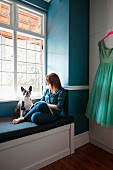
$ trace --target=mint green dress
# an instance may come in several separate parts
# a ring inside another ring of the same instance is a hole
[[[86,116],[90,119],[91,119],[104,126],[112,127],[113,125],[113,48],[106,48],[104,40],[102,40],[99,44],[99,51],[100,61],[99,65],[95,78],[92,89],[89,99],[86,111]]]

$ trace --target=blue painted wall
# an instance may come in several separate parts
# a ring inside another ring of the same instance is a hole
[[[89,85],[89,36],[89,0],[69,0],[69,27],[69,85],[73,86],[88,85]],[[75,134],[79,134],[89,130],[89,122],[85,115],[86,105],[87,107],[88,95],[89,91],[87,90],[79,90],[77,91],[69,91],[68,98],[68,109],[70,114],[74,116],[75,120]]]
[[[48,48],[47,55],[47,73],[52,72],[57,72],[61,79],[63,85],[74,86],[88,85],[88,59],[89,57],[88,50],[89,43],[88,45],[89,34],[88,36],[89,30],[89,18],[89,1],[87,0],[61,0],[57,1],[52,1],[49,8],[48,15],[48,27],[47,50]],[[84,132],[88,130],[88,120],[85,116],[85,112],[88,99],[88,90],[69,90],[67,93],[67,100],[65,106],[65,111],[68,111],[68,114],[73,115],[75,119],[75,134],[79,134]]]
[[[74,120],[75,124],[75,135],[85,132],[89,130],[89,122],[85,115],[85,112],[88,99],[88,91],[86,90],[74,90],[76,91],[72,90],[74,91],[68,91],[68,105],[67,103],[68,109],[68,113],[73,116],[74,116],[75,122]]]
[[[62,0],[54,1],[55,0],[51,1],[50,7],[48,13],[48,27],[47,29],[48,33],[47,42],[47,73],[54,72],[55,72],[59,75],[61,80],[63,84],[64,85],[68,84],[69,77],[68,79],[69,74],[68,69],[69,71],[69,64],[68,60],[69,52],[69,42],[68,44],[69,38],[69,0]]]
[[[12,115],[14,112],[14,110],[17,104],[17,101],[13,102],[0,102],[0,116]]]
[[[89,79],[88,74],[89,76],[89,68],[88,70],[89,64],[89,53],[88,55],[89,47],[89,40],[88,42],[89,36],[89,0],[69,0],[70,4],[69,2],[69,85],[88,85]]]

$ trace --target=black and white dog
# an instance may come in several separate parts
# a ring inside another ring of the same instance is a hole
[[[21,90],[23,93],[23,97],[18,103],[15,109],[14,118],[16,118],[24,116],[30,109],[33,105],[33,103],[30,96],[31,96],[32,86],[30,86],[28,90],[27,90],[22,87],[21,86]]]

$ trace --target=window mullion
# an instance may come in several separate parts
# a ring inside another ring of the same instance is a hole
[[[17,94],[17,30],[16,32],[17,28],[17,10],[16,3],[14,3],[14,7],[13,14],[14,18],[13,19],[13,24],[15,25],[14,28],[14,34],[12,35],[14,35],[13,39],[14,49],[14,91],[16,96]]]

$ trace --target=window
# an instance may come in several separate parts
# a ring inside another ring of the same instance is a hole
[[[11,7],[12,6],[5,3],[0,3],[0,23],[8,24],[9,26],[10,22],[10,14],[11,8],[10,10]]]
[[[13,92],[14,86],[14,69],[13,64],[14,66],[13,50],[13,46],[12,33],[11,31],[8,31],[5,29],[6,30],[0,29],[0,96],[3,96],[6,92],[6,94],[10,92]]]
[[[33,93],[35,92],[34,96],[35,95],[41,96],[42,88],[42,80],[43,68],[42,51],[43,50],[42,47],[43,41],[39,39],[33,37],[26,34],[22,34],[18,32],[17,35],[17,87],[18,87],[17,91],[19,92],[21,86],[25,86],[29,87],[29,85],[32,85],[33,89]]]
[[[21,94],[21,86],[22,86],[27,89],[31,86],[32,86],[32,96],[41,97],[43,88],[44,68],[44,50],[45,34],[44,27],[45,29],[44,22],[45,14],[34,11],[30,11],[29,9],[25,8],[14,2],[10,3],[7,1],[4,1],[0,2],[0,98],[6,98],[19,97]],[[16,15],[12,15],[12,14],[12,13]]]
[[[18,10],[18,26],[19,28],[27,30],[38,33],[39,34],[41,34],[41,17],[37,15],[37,16],[32,14],[28,12],[23,11],[25,10],[19,9]]]

